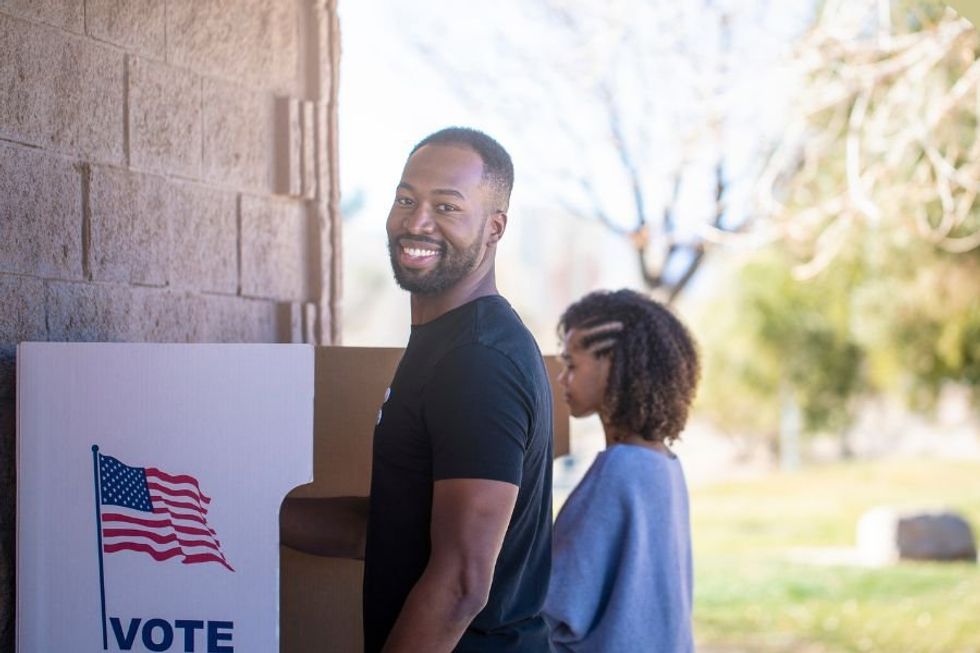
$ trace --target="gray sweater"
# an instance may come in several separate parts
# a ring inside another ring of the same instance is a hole
[[[553,651],[598,653],[639,652],[685,653],[694,650],[691,621],[693,583],[687,486],[679,460],[640,446],[620,444],[601,452],[560,512],[555,525],[552,575],[543,613],[550,627]]]

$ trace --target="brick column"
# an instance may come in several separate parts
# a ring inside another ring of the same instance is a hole
[[[336,168],[336,83],[339,54],[336,0],[0,0],[0,137],[0,650],[14,650],[14,506],[15,344],[25,340],[159,342],[331,342],[336,340],[339,250]]]

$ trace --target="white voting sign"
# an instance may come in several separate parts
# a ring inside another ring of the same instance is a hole
[[[313,390],[313,348],[305,345],[204,345],[23,343],[17,350],[17,652],[157,651],[219,653],[268,653],[278,650],[279,535],[278,516],[282,498],[293,488],[312,480]]]

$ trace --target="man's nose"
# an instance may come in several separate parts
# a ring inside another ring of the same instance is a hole
[[[431,210],[426,204],[421,203],[408,213],[404,221],[404,227],[407,232],[412,233],[432,233],[434,226],[434,222]]]

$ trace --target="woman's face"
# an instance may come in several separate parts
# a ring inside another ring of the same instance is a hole
[[[576,329],[571,329],[566,334],[561,355],[564,367],[557,380],[563,389],[564,398],[569,407],[571,415],[575,417],[582,417],[602,412],[611,360],[611,356],[597,357],[581,346],[581,335]]]

